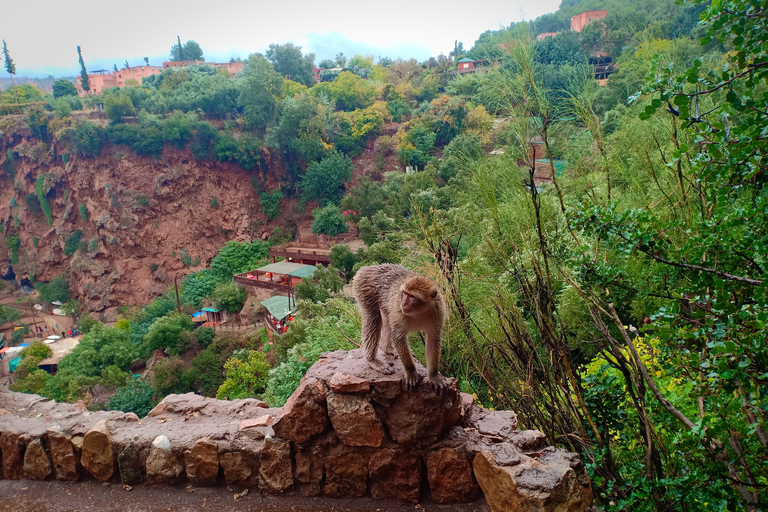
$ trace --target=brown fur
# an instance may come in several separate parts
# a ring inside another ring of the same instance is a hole
[[[439,372],[441,337],[446,315],[444,299],[436,284],[428,278],[414,273],[402,266],[390,264],[362,267],[356,275],[353,283],[354,293],[360,309],[362,318],[362,340],[369,366],[388,375],[394,370],[377,358],[380,339],[383,339],[382,348],[387,355],[393,356],[396,350],[406,373],[406,386],[413,391],[417,388],[419,379],[407,337],[409,333],[419,331],[427,333],[426,358],[429,382],[439,392],[447,390],[447,381]]]

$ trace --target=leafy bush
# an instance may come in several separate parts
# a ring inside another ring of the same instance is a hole
[[[147,383],[142,380],[129,377],[126,382],[125,386],[118,389],[114,395],[110,398],[108,405],[108,409],[134,413],[141,418],[147,415],[149,411],[153,408],[152,393],[152,389]]]
[[[166,395],[174,393],[180,394],[188,392],[191,385],[189,381],[192,376],[185,371],[189,368],[176,354],[174,356],[164,359],[155,364],[153,368],[153,377],[151,383],[155,398],[159,400]]]
[[[233,281],[219,283],[210,294],[216,308],[224,310],[230,313],[237,313],[241,311],[247,298],[247,293],[245,289]]]
[[[162,126],[163,137],[165,142],[171,143],[180,149],[184,148],[187,142],[192,139],[194,123],[193,118],[180,112],[175,112],[163,121]]]
[[[195,333],[198,344],[205,348],[209,347],[213,341],[215,337],[215,332],[212,328],[206,327],[201,327],[197,329],[196,328]]]
[[[348,227],[344,218],[339,211],[338,205],[331,204],[321,208],[315,208],[312,212],[314,219],[312,224],[311,233],[324,234],[331,237],[348,231]]]
[[[35,236],[34,235],[32,239],[33,243],[33,246],[36,248],[38,248],[39,242],[38,238]]]
[[[96,156],[100,156],[105,136],[104,129],[87,120],[79,122],[75,131],[74,141],[75,143],[75,150],[78,154]]]
[[[59,363],[59,372],[94,377],[101,375],[102,369],[113,365],[122,371],[127,370],[132,362],[138,358],[138,349],[130,340],[129,334],[122,329],[107,327],[97,322],[91,327],[71,353],[65,356]]]
[[[113,123],[120,123],[123,117],[136,115],[136,111],[130,97],[126,94],[118,92],[106,95],[104,99],[106,113],[109,120]]]
[[[63,276],[60,275],[55,277],[47,284],[39,282],[35,283],[35,287],[39,292],[39,297],[40,301],[49,303],[56,302],[66,303],[69,299],[70,293],[68,283]]]
[[[77,251],[79,243],[83,235],[83,230],[77,230],[69,235],[66,240],[63,252],[66,256],[70,257]]]
[[[123,371],[118,367],[114,365],[108,365],[101,373],[101,384],[106,387],[112,387],[116,388],[122,386],[130,375],[128,373]]]
[[[185,343],[181,335],[185,331],[193,330],[194,326],[190,318],[186,315],[175,313],[158,318],[150,325],[142,346],[143,353],[148,355],[157,349],[167,349],[172,354],[179,354],[185,347]]]
[[[41,209],[40,202],[37,197],[36,193],[30,193],[25,196],[25,202],[28,208],[35,216],[39,215],[42,211]]]
[[[78,207],[80,215],[83,220],[87,222],[88,220],[88,212],[86,204],[81,202]]]
[[[18,249],[21,243],[19,235],[11,235],[6,238],[6,243],[11,252],[12,263],[16,264],[18,257]]]
[[[313,162],[309,165],[300,185],[303,192],[303,196],[307,201],[316,200],[323,205],[333,202],[337,202],[344,196],[344,183],[351,181],[353,165],[351,159],[345,155],[334,150],[319,162]]]
[[[226,372],[226,379],[219,389],[216,395],[216,399],[229,399],[227,400],[255,397],[265,389],[270,366],[263,352],[255,350],[242,350],[236,352],[224,365]]]
[[[195,157],[200,160],[211,159],[213,150],[215,146],[218,135],[218,130],[207,122],[199,122],[195,127],[195,134],[189,147]]]
[[[262,193],[260,196],[259,201],[262,212],[268,215],[268,220],[273,220],[280,212],[279,202],[285,195],[280,191],[278,190],[271,193]]]
[[[47,201],[45,196],[46,192],[44,189],[46,182],[46,175],[40,174],[36,181],[36,194],[40,204],[40,206],[50,227],[52,226],[53,222],[52,212],[50,206]]]
[[[19,354],[22,359],[27,358],[35,359],[39,362],[53,355],[52,349],[41,340],[35,340],[30,343],[28,347],[24,348]]]

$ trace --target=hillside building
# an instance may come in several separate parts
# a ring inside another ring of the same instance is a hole
[[[607,10],[602,10],[598,10],[588,11],[575,15],[571,17],[571,30],[578,32],[581,32],[590,22],[605,18],[607,15]]]
[[[103,90],[113,87],[122,87],[134,85],[140,85],[143,78],[159,73],[164,69],[198,65],[207,65],[216,68],[225,68],[232,77],[243,70],[244,63],[240,62],[228,63],[210,63],[202,61],[173,61],[171,62],[164,62],[162,66],[139,66],[122,69],[116,72],[111,72],[107,70],[97,70],[89,73],[88,80],[90,87],[90,93],[101,94]],[[85,96],[86,92],[82,88],[81,77],[77,76],[75,86],[80,96]]]

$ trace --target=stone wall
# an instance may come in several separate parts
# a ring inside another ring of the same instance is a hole
[[[517,418],[513,411],[491,411],[474,405],[471,396],[460,393],[454,380],[447,394],[438,397],[423,380],[417,392],[406,391],[401,385],[402,369],[389,377],[372,372],[363,361],[361,350],[327,353],[311,368],[284,408],[268,408],[265,402],[253,399],[222,401],[189,394],[168,396],[145,418],[119,412],[88,412],[82,405],[58,404],[34,395],[0,391],[0,447],[2,478],[76,480],[89,477],[131,486],[139,484],[166,485],[184,481],[196,486],[238,485],[270,494],[298,494],[306,496],[396,498],[406,502],[458,503],[480,499],[483,494],[492,510],[587,511],[592,503],[591,485],[579,456],[548,445],[541,432],[516,430]],[[426,370],[419,365],[419,373],[426,378]]]

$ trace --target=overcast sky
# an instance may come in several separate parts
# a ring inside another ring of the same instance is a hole
[[[497,29],[514,21],[530,20],[558,8],[560,0],[478,0],[470,2],[446,2],[415,0],[392,0],[381,2],[368,2],[364,0],[256,0],[248,1],[226,0],[192,0],[168,2],[164,0],[95,1],[39,0],[33,3],[14,0],[3,3],[0,37],[5,40],[17,69],[17,76],[70,76],[80,73],[76,48],[80,44],[87,69],[112,69],[113,63],[122,68],[126,59],[131,66],[143,64],[145,55],[154,66],[166,61],[178,34],[182,41],[193,40],[199,43],[207,61],[224,62],[233,57],[246,57],[251,53],[265,51],[270,44],[291,42],[316,55],[316,63],[341,51],[349,57],[359,53],[381,57],[423,59],[452,51],[454,40],[461,41],[468,50],[480,34],[489,29]],[[3,67],[0,76],[7,76]]]

